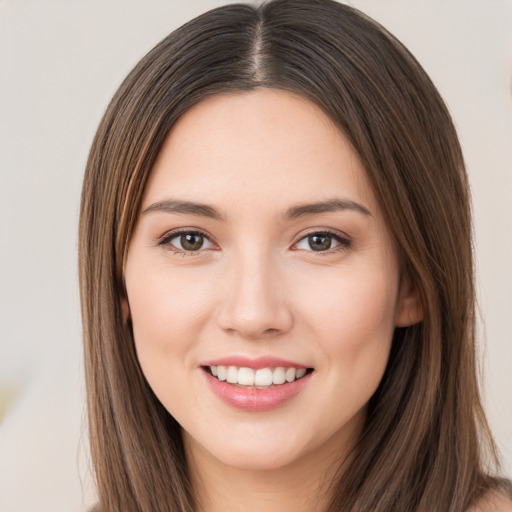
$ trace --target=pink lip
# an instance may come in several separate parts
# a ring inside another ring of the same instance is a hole
[[[312,373],[308,373],[303,377],[290,383],[286,383],[265,389],[244,388],[219,380],[203,368],[202,372],[210,388],[216,396],[220,398],[223,402],[230,406],[243,411],[252,412],[262,412],[271,410],[280,407],[289,401],[301,392],[310,380]]]
[[[264,356],[256,358],[250,358],[246,356],[230,356],[228,357],[207,361],[201,364],[201,366],[228,366],[245,367],[254,369],[282,367],[287,368],[294,368],[298,369],[303,368],[307,368],[307,366],[275,357],[268,356]]]

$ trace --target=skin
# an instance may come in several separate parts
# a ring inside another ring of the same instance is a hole
[[[488,493],[479,500],[478,501],[475,506],[470,508],[467,512],[512,512],[512,500],[507,496],[498,493],[494,491]]]
[[[395,250],[361,163],[344,136],[314,104],[289,92],[261,89],[248,93],[216,96],[202,101],[184,115],[169,134],[147,184],[137,225],[129,248],[125,270],[128,301],[123,306],[132,319],[136,349],[143,372],[159,400],[183,427],[185,446],[196,494],[203,510],[266,510],[319,510],[325,506],[324,492],[341,460],[348,456],[362,430],[367,404],[383,376],[395,326],[416,323],[423,315],[414,290],[401,276]],[[215,358],[240,355],[252,357],[272,355],[315,368],[305,388],[289,402],[269,412],[243,412],[221,401],[206,384],[202,363]],[[333,200],[351,201],[352,208],[286,217],[291,207]],[[205,211],[169,212],[160,206],[170,199],[211,205],[223,218],[202,215]],[[195,251],[180,250],[180,236],[174,235],[177,228],[204,233],[203,245]],[[332,243],[328,250],[312,250],[310,234],[327,232],[322,240]]]

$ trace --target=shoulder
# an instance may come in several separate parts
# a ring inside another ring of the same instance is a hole
[[[477,502],[474,506],[470,508],[467,512],[512,512],[512,500],[508,497],[496,491],[493,491],[486,494],[481,498]]]

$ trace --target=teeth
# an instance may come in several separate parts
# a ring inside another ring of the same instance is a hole
[[[238,370],[237,368],[233,366],[229,366],[227,370],[226,379],[227,382],[233,384],[238,383]]]
[[[306,370],[305,368],[301,368],[296,370],[296,379],[300,379],[301,378],[306,374]]]
[[[255,382],[255,373],[253,369],[243,367],[239,369],[238,374],[238,382],[239,384],[249,386],[253,386]]]
[[[279,367],[273,371],[272,378],[273,385],[274,384],[279,385],[284,383],[286,380],[286,372],[285,368]]]
[[[260,369],[256,370],[255,375],[255,385],[258,386],[270,386],[272,383],[272,370],[269,368],[262,368],[264,369]]]
[[[226,380],[227,368],[224,366],[217,366],[217,373],[218,373],[217,377],[220,381],[224,381]]]
[[[286,371],[285,378],[287,382],[292,382],[295,380],[296,376],[296,369],[294,368],[288,368]]]
[[[292,382],[303,377],[306,373],[306,368],[286,368],[282,367],[270,368],[264,368],[255,370],[251,368],[245,367],[225,366],[220,365],[209,367],[212,374],[220,380],[225,381],[231,384],[237,384],[243,386],[254,386],[258,388],[266,388],[272,385],[279,385]]]

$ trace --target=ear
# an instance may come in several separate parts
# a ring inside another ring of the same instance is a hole
[[[131,320],[131,314],[129,305],[128,301],[126,297],[122,297],[121,299],[121,303],[123,318],[125,322]]]
[[[417,323],[423,320],[424,316],[423,306],[416,288],[409,279],[403,276],[401,280],[395,316],[395,325],[398,327],[406,327]]]

